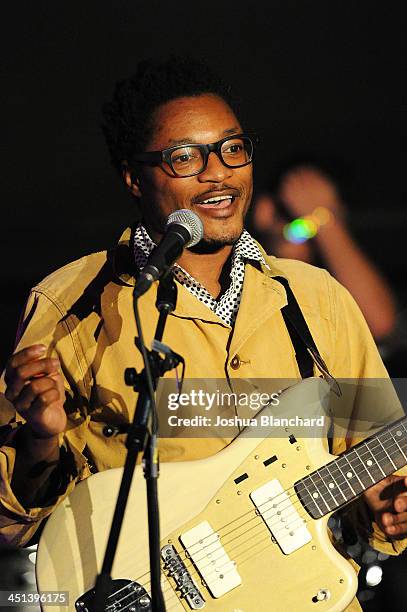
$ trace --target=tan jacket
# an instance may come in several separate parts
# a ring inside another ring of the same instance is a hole
[[[122,466],[125,454],[123,436],[105,441],[101,432],[105,422],[121,423],[132,419],[136,399],[133,390],[122,382],[124,369],[130,365],[142,370],[141,356],[134,345],[135,326],[132,308],[132,279],[128,272],[130,230],[127,229],[114,253],[99,252],[82,258],[56,271],[37,285],[30,294],[19,334],[18,349],[42,342],[61,360],[67,396],[66,408],[69,416],[68,430],[61,440],[75,464],[69,485],[61,492],[60,499],[73,489],[76,481],[87,477],[93,471]],[[252,378],[299,378],[299,372],[292,345],[280,311],[286,303],[285,289],[273,277],[278,275],[287,277],[303,312],[317,346],[331,373],[335,378],[370,379],[386,378],[387,374],[365,321],[350,294],[325,271],[297,261],[278,259],[265,255],[271,270],[247,262],[240,309],[233,329],[223,322],[208,308],[178,284],[178,300],[176,309],[168,318],[164,341],[185,358],[187,378],[223,379]],[[50,514],[59,500],[52,498],[46,508],[24,509],[14,495],[9,485],[14,463],[13,437],[18,424],[14,423],[3,441],[0,456],[1,541],[22,546],[31,538],[42,519]],[[225,446],[226,439],[184,439],[160,439],[160,461],[180,461],[212,455]],[[140,299],[141,318],[147,345],[153,339],[157,318],[155,306],[156,286]],[[391,542],[375,527],[374,534],[369,536],[372,544],[384,552],[395,554],[407,547],[407,540]],[[3,397],[1,407],[1,425],[15,419],[14,409]],[[346,443],[344,437],[335,437],[332,452],[339,453],[358,440],[351,436]],[[387,409],[391,420],[400,418],[400,406],[395,402]],[[361,394],[355,394],[353,409],[357,412],[363,399]],[[361,504],[354,503],[355,509],[361,515]]]

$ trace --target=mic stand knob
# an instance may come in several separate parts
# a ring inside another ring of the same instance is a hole
[[[125,373],[124,380],[125,378],[125,383],[127,386],[131,386],[135,388],[135,390],[138,390],[137,386],[138,380],[138,375],[136,369],[132,367],[130,367],[125,369]]]

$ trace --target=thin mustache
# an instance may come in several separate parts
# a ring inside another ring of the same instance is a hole
[[[238,189],[233,187],[229,187],[225,186],[226,187],[218,188],[213,188],[196,196],[191,200],[195,203],[196,203],[202,200],[203,199],[208,199],[214,192],[219,193],[226,192],[226,191],[231,194],[235,197],[240,197],[242,192]]]

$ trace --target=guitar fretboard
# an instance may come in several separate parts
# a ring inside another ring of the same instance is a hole
[[[384,478],[407,464],[407,416],[388,426],[377,434],[360,443],[344,453],[336,459],[298,481],[295,485],[295,489],[300,500],[312,518],[317,519],[341,507]]]

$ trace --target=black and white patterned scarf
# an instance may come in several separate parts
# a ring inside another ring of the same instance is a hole
[[[216,300],[201,284],[176,263],[173,269],[174,275],[180,283],[193,295],[214,312],[225,323],[232,326],[236,318],[241,299],[245,270],[245,260],[255,260],[269,268],[256,243],[247,230],[244,230],[233,248],[230,275],[230,284],[226,291]],[[142,269],[145,265],[148,257],[156,245],[152,240],[143,225],[139,223],[135,230],[134,243],[135,262],[138,268]]]

